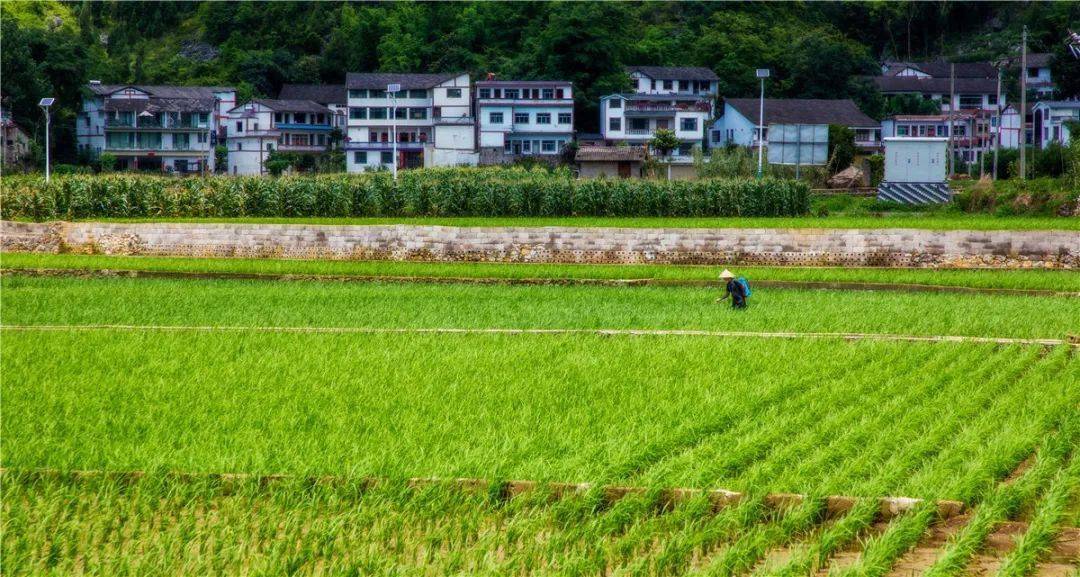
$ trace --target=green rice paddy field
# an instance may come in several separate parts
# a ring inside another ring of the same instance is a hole
[[[758,288],[747,310],[734,311],[708,286],[525,285],[229,278],[230,273],[507,278],[711,278],[716,271],[694,267],[513,268],[509,265],[421,265],[4,255],[0,283],[2,433],[2,566],[4,574],[489,575],[950,576],[1063,577],[1077,574],[1080,552],[1080,355],[1070,336],[1080,333],[1080,299],[1076,295],[914,292],[900,285],[883,291]],[[759,269],[751,277],[1075,291],[1076,272],[893,271]],[[82,274],[99,269],[216,273],[223,278],[152,278]],[[884,515],[878,497],[922,499]],[[672,493],[671,488],[736,491],[722,502],[709,493]],[[935,500],[960,501],[964,511],[949,517]],[[69,269],[77,274],[29,275],[30,269]],[[846,509],[834,507],[836,494],[855,498]],[[637,487],[624,496],[610,486]]]

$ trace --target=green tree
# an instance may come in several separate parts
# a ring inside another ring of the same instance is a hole
[[[828,125],[828,160],[827,167],[829,174],[834,174],[851,166],[856,152],[854,131],[844,125]]]

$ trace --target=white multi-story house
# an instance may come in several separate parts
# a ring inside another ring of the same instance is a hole
[[[92,80],[88,85],[77,120],[77,141],[79,150],[96,157],[105,152],[117,157],[117,169],[140,169],[176,173],[195,173],[214,170],[214,147],[222,137],[221,123],[227,111],[236,106],[235,90],[229,87],[122,85],[107,85]]]
[[[236,175],[267,174],[265,163],[272,151],[318,154],[327,151],[331,146],[330,132],[333,128],[333,113],[325,106],[311,100],[288,100],[254,99],[229,111],[226,122],[228,157],[228,173]]]
[[[284,84],[279,92],[278,100],[309,100],[327,107],[333,114],[332,126],[341,130],[342,134],[346,133],[348,112],[347,99],[347,90],[344,84]]]
[[[1080,122],[1080,101],[1072,100],[1070,101],[1042,101],[1035,104],[1032,109],[1034,144],[1040,148],[1045,148],[1054,142],[1064,145],[1068,145],[1072,135],[1067,121]]]
[[[880,124],[860,111],[857,105],[851,100],[803,99],[764,99],[764,127],[759,126],[761,100],[754,98],[738,99],[729,97],[724,104],[723,113],[713,125],[710,134],[710,145],[716,147],[732,145],[757,148],[762,142],[759,138],[759,129],[764,142],[768,146],[768,126],[773,125],[843,125],[853,130],[858,148],[869,151],[879,150],[882,145]]]
[[[1051,75],[1051,66],[1053,59],[1053,53],[1033,53],[1027,55],[1026,85],[1028,89],[1034,92],[1037,99],[1053,98],[1056,87]],[[1020,58],[1013,60],[1015,66],[1020,66]]]
[[[955,111],[996,110],[999,104],[997,90],[998,69],[990,62],[969,62],[951,63],[944,61],[926,62],[889,62],[882,65],[883,74],[872,79],[883,95],[912,94],[939,101],[942,112]],[[954,92],[951,82],[955,77],[955,97],[950,103],[950,93]],[[1000,105],[1006,105],[1003,93]]]
[[[707,123],[713,115],[718,78],[712,70],[699,67],[673,67],[636,66],[627,68],[634,92],[614,94],[601,98],[601,133],[606,144],[626,143],[645,147],[659,128],[673,130],[681,144],[673,155],[673,160],[688,160],[693,145],[704,145]]]
[[[393,165],[394,135],[396,129],[397,168],[467,165],[477,165],[476,132],[469,75],[462,73],[425,74],[377,73],[348,73],[346,81],[349,114],[345,146],[347,169],[351,172],[389,168]],[[394,99],[386,93],[388,86],[397,84],[401,88]]]
[[[475,82],[476,105],[481,153],[485,163],[497,163],[516,157],[528,155],[555,156],[574,138],[573,95],[571,82],[562,81],[515,81],[487,80]]]

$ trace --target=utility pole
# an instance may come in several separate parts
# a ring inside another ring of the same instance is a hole
[[[954,175],[955,153],[953,145],[954,121],[954,114],[956,105],[955,94],[955,64],[950,64],[950,94],[948,124],[948,144],[947,144],[949,159],[949,177],[951,180]]]
[[[401,90],[401,85],[397,83],[387,85],[387,96],[392,102],[391,110],[392,116],[392,177],[396,182],[398,168],[397,139],[396,126],[397,92]]]
[[[761,81],[760,103],[759,110],[758,145],[759,149],[758,154],[758,163],[757,178],[760,179],[763,177],[763,158],[764,142],[763,138],[764,124],[764,80],[770,76],[770,69],[756,69],[756,75]]]
[[[997,104],[996,108],[997,126],[997,132],[995,138],[995,143],[993,161],[993,165],[992,180],[996,181],[998,172],[998,159],[1000,147],[1000,141],[1003,133],[1002,116],[1002,97],[1001,93],[1002,73],[1002,66],[1005,64],[1000,62],[998,68],[996,98]]]
[[[1020,112],[1020,134],[1019,139],[1020,153],[1019,164],[1021,181],[1026,180],[1026,98],[1027,54],[1026,48],[1027,36],[1027,26],[1023,26],[1022,41],[1022,48],[1020,78],[1021,80],[1020,93],[1021,99]]]
[[[44,111],[45,117],[45,181],[47,185],[50,180],[50,120],[50,107],[55,103],[55,98],[47,97],[39,100],[39,107]]]

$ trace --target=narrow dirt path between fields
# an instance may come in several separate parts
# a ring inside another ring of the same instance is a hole
[[[652,278],[628,279],[572,278],[520,278],[429,276],[345,275],[326,275],[320,274],[165,271],[118,269],[69,269],[5,268],[0,271],[0,275],[14,275],[46,277],[114,278],[160,278],[171,279],[358,282],[424,283],[429,284],[532,285],[554,285],[567,286],[576,285],[629,287],[640,286],[694,287],[721,287],[720,281],[703,279],[658,279]],[[1080,292],[1039,289],[1021,289],[902,283],[888,283],[845,281],[801,281],[764,279],[752,281],[755,288],[778,288],[785,289],[882,291],[1066,297],[1080,298]]]
[[[0,325],[2,330],[32,332],[94,331],[225,332],[304,333],[351,334],[481,334],[504,335],[586,335],[609,336],[668,336],[790,339],[821,339],[916,342],[980,343],[1010,345],[1070,346],[1080,348],[1080,340],[1071,339],[994,337],[954,335],[913,335],[869,333],[723,331],[664,329],[585,329],[563,328],[546,329],[528,328],[451,328],[347,327],[257,326],[165,325],[86,324],[72,325],[44,325]]]

